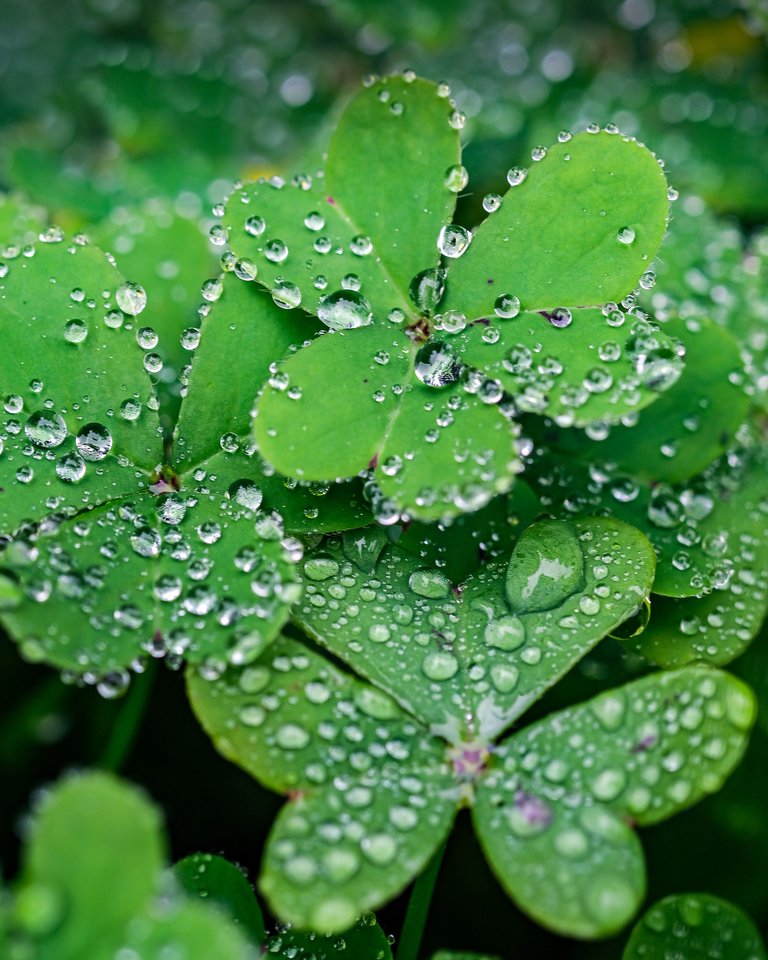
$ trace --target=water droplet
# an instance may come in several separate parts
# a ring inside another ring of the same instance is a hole
[[[449,596],[451,591],[451,583],[447,576],[436,570],[423,569],[414,571],[409,578],[409,588],[418,595],[430,599],[442,599]]]
[[[75,453],[68,453],[61,457],[56,464],[56,472],[59,478],[64,482],[73,483],[79,482],[84,476],[86,471],[86,465],[83,459]]]
[[[624,226],[617,231],[617,241],[625,245],[631,245],[634,241],[636,237],[635,231],[632,227]]]
[[[65,339],[71,343],[80,343],[84,341],[88,334],[88,327],[84,319],[72,319],[65,324]]]
[[[373,245],[370,237],[363,235],[356,235],[350,242],[349,247],[351,254],[361,257],[367,256],[373,251]]]
[[[274,239],[267,242],[264,247],[264,255],[271,263],[280,263],[286,260],[289,254],[289,250],[287,244],[281,240]]]
[[[227,496],[244,508],[254,512],[259,509],[263,500],[263,493],[256,483],[247,479],[242,479],[236,481],[230,485],[227,492]]]
[[[317,309],[317,316],[326,326],[333,330],[353,329],[370,324],[373,319],[372,311],[369,303],[361,293],[351,290],[340,290],[320,298]]]
[[[437,246],[441,254],[450,259],[456,259],[462,256],[468,247],[472,239],[472,235],[470,231],[460,225],[450,224],[442,227],[438,236],[437,242]]]
[[[302,749],[308,745],[310,741],[310,736],[307,730],[296,724],[289,723],[282,726],[277,730],[275,737],[276,744],[282,749],[289,750],[298,750]]]
[[[441,388],[456,382],[460,378],[463,368],[461,362],[456,358],[445,344],[438,341],[430,341],[422,346],[416,354],[414,362],[414,371],[418,379],[427,386]]]
[[[509,169],[507,173],[507,181],[511,187],[517,186],[523,183],[529,173],[526,168],[520,166],[516,166]]]
[[[526,640],[525,626],[519,618],[513,615],[507,615],[491,621],[487,625],[484,632],[484,640],[489,646],[508,651],[515,650],[524,644]]]
[[[145,309],[147,302],[147,295],[145,289],[138,284],[126,281],[117,288],[115,295],[117,305],[123,313],[132,316],[137,316]]]
[[[434,681],[443,681],[451,678],[457,673],[459,664],[457,658],[453,655],[447,652],[441,651],[431,651],[424,658],[422,665],[422,670],[427,678]]]
[[[301,303],[302,299],[302,295],[298,286],[287,281],[283,281],[277,280],[271,292],[273,301],[275,305],[283,309],[293,309],[298,307]]]
[[[584,559],[577,536],[568,525],[559,521],[543,520],[527,528],[516,543],[508,567],[506,585],[507,597],[513,609],[522,612],[547,610],[558,606],[582,586],[584,575]]]
[[[63,443],[68,434],[67,426],[62,417],[57,414],[46,411],[38,411],[30,416],[24,427],[25,436],[37,447],[47,449],[58,447]]]
[[[439,304],[444,294],[447,271],[442,268],[433,268],[417,274],[411,281],[409,288],[409,296],[413,304],[422,312],[426,314],[431,314]]]
[[[76,447],[81,456],[88,461],[100,461],[108,455],[112,447],[112,438],[108,430],[102,425],[98,423],[88,423],[81,428],[76,438]]]
[[[568,308],[562,307],[558,307],[549,312],[547,316],[551,324],[558,328],[564,328],[570,325],[572,321],[572,313]]]
[[[370,836],[364,837],[361,843],[361,848],[366,858],[376,865],[387,865],[393,862],[397,856],[398,846],[397,841],[392,837],[386,834],[376,834]]]
[[[482,202],[483,208],[487,213],[491,213],[496,212],[500,207],[503,199],[500,194],[490,193],[485,195]]]
[[[262,235],[267,227],[265,221],[261,216],[254,215],[246,219],[244,223],[245,232],[251,236],[256,237]]]
[[[516,296],[509,294],[502,294],[496,300],[494,304],[494,311],[497,316],[504,319],[510,319],[516,317],[520,312],[520,300]]]
[[[454,193],[459,193],[467,186],[469,178],[466,168],[460,164],[456,164],[447,169],[444,180],[444,184],[448,190]]]

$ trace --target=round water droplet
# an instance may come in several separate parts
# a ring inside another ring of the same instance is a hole
[[[299,306],[302,300],[302,295],[298,286],[292,283],[285,281],[277,281],[271,292],[273,301],[277,306],[283,309],[293,309]]]
[[[131,282],[125,282],[116,289],[115,297],[117,305],[123,313],[132,316],[137,316],[145,309],[147,302],[147,295],[145,289],[138,284]]]
[[[264,255],[271,263],[280,263],[286,260],[289,254],[289,250],[286,243],[279,239],[273,239],[266,243],[264,249]]]
[[[625,245],[631,245],[634,241],[636,237],[635,231],[632,227],[624,226],[617,231],[617,241]]]
[[[485,195],[482,202],[483,208],[487,213],[491,213],[495,212],[500,208],[502,201],[501,195],[494,193],[490,193]]]
[[[63,443],[68,434],[66,423],[58,414],[45,411],[38,411],[30,416],[24,427],[25,436],[37,447],[47,449],[58,447]]]
[[[234,482],[230,485],[227,491],[227,496],[244,508],[255,512],[259,509],[263,500],[263,493],[256,483],[247,479],[242,479]]]
[[[504,319],[510,319],[516,317],[520,312],[520,299],[511,294],[503,294],[496,299],[494,306],[494,311],[497,316]]]
[[[572,321],[572,312],[567,308],[563,307],[559,307],[554,309],[547,314],[549,320],[552,325],[558,328],[564,328],[570,325]]]
[[[520,166],[516,166],[509,169],[507,173],[507,181],[511,187],[517,186],[524,182],[528,174],[528,172],[526,168]]]
[[[65,339],[71,343],[80,343],[84,341],[88,334],[88,327],[84,319],[72,319],[65,324]]]
[[[464,189],[467,185],[469,180],[469,176],[465,167],[460,164],[456,164],[447,169],[444,180],[444,186],[453,193],[458,193]]]
[[[416,570],[409,576],[409,586],[412,591],[420,596],[431,599],[441,599],[449,596],[451,589],[451,582],[445,575],[436,570]]]
[[[414,371],[418,379],[427,386],[441,388],[456,382],[460,378],[463,367],[461,363],[453,354],[445,344],[437,341],[430,341],[420,348],[415,357],[414,364]]]
[[[444,268],[433,268],[421,272],[413,277],[409,286],[409,297],[411,301],[421,312],[429,314],[438,306],[444,294],[447,272]]]
[[[349,246],[350,252],[354,255],[362,257],[367,256],[373,251],[373,245],[370,237],[363,235],[356,235],[350,242]]]
[[[64,482],[73,483],[79,482],[84,476],[86,471],[86,465],[84,460],[78,455],[74,453],[68,453],[61,457],[56,464],[56,472],[59,478]]]
[[[457,673],[459,664],[457,659],[454,655],[444,651],[432,651],[425,656],[422,665],[422,670],[427,678],[434,681],[443,681],[451,678]]]
[[[462,256],[468,247],[472,239],[472,235],[470,231],[460,225],[450,224],[443,227],[438,235],[437,244],[438,249],[442,255],[450,259],[456,259]]]
[[[246,219],[244,223],[245,232],[251,236],[256,237],[262,235],[267,227],[265,221],[261,216],[254,215]]]
[[[112,447],[112,438],[108,430],[102,425],[98,423],[90,423],[83,426],[78,433],[76,440],[77,450],[84,459],[90,461],[100,461],[108,455]]]
[[[524,644],[526,640],[525,626],[519,618],[513,615],[506,615],[489,622],[484,631],[484,642],[492,647],[507,651],[515,650]]]
[[[373,317],[370,305],[364,296],[356,290],[340,290],[320,298],[317,309],[318,318],[328,327],[333,330],[353,329],[371,324]]]
[[[361,843],[361,848],[366,858],[376,865],[386,865],[394,862],[397,855],[398,848],[398,844],[394,837],[384,834],[376,834],[370,836],[364,837]]]

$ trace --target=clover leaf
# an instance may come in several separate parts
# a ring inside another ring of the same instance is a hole
[[[634,928],[622,956],[623,960],[665,960],[671,956],[683,956],[688,960],[707,960],[716,956],[739,958],[746,960],[764,960],[768,955],[760,933],[752,919],[732,903],[710,895],[697,893],[672,895],[653,904]]]
[[[153,330],[139,326],[147,295],[138,284],[125,281],[103,253],[80,240],[70,242],[53,232],[49,240],[4,263],[0,291],[0,317],[7,347],[2,359],[6,417],[0,468],[0,527],[4,548],[0,558],[4,582],[16,581],[16,597],[2,619],[26,656],[91,678],[126,668],[144,652],[160,655],[169,652],[212,663],[253,658],[276,635],[297,595],[291,558],[281,543],[285,530],[252,470],[218,475],[208,461],[209,448],[182,462],[163,441],[150,372],[157,370]],[[178,447],[192,430],[193,418],[187,416],[179,427]],[[220,433],[212,441],[221,453]]]
[[[271,935],[266,934],[261,909],[245,876],[237,867],[221,857],[208,854],[194,854],[178,862],[174,868],[177,879],[188,892],[222,908],[241,929],[246,931],[251,941],[262,948],[262,953],[288,960],[334,960],[334,958],[351,956],[359,960],[391,960],[392,956],[388,939],[372,914],[365,915],[352,927],[341,935],[326,936],[313,933],[303,933],[283,924]]]
[[[122,953],[156,959],[182,951],[189,960],[208,960],[212,955],[223,960],[252,960],[257,955],[229,920],[204,904],[183,896],[164,868],[165,846],[156,809],[139,793],[108,774],[94,773],[70,776],[46,793],[34,815],[19,879],[11,894],[9,940],[14,956],[33,956],[53,960],[106,960]]]
[[[348,927],[357,916],[386,902],[422,871],[448,833],[458,808],[471,806],[476,831],[502,884],[524,910],[560,933],[591,937],[614,932],[627,922],[643,898],[644,874],[641,850],[629,823],[656,823],[718,788],[740,757],[755,713],[751,692],[732,676],[701,666],[649,676],[548,717],[496,743],[497,736],[606,633],[637,610],[653,579],[653,555],[642,534],[608,518],[568,522],[544,520],[526,529],[507,563],[492,564],[455,590],[440,570],[420,568],[414,559],[392,547],[368,550],[349,537],[346,550],[329,540],[304,560],[305,601],[295,618],[334,658],[300,640],[283,637],[258,661],[243,669],[230,668],[215,685],[188,670],[189,695],[198,717],[222,753],[269,787],[292,797],[275,822],[265,855],[260,886],[278,915],[299,927],[330,933]],[[353,676],[347,662],[374,683]]]
[[[332,482],[371,469],[378,492],[372,504],[377,515],[437,520],[477,509],[512,486],[520,465],[515,412],[530,409],[580,423],[617,418],[650,403],[679,373],[682,363],[678,343],[630,303],[618,306],[647,271],[664,234],[668,200],[663,172],[651,153],[632,140],[605,131],[566,137],[548,152],[538,152],[531,170],[510,169],[508,195],[494,199],[489,217],[474,233],[451,221],[456,196],[466,185],[467,173],[460,163],[459,132],[462,120],[441,88],[407,75],[373,81],[348,105],[329,144],[325,172],[249,183],[231,196],[218,234],[230,244],[229,265],[239,277],[265,285],[280,308],[303,308],[329,328],[319,332],[307,321],[308,345],[282,361],[264,385],[255,409],[254,436],[261,456],[280,473],[304,481]],[[597,350],[604,339],[611,350]]]

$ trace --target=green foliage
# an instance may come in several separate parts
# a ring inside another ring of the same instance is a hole
[[[764,960],[768,956],[761,936],[755,924],[745,913],[733,904],[713,896],[698,894],[682,894],[668,897],[654,904],[633,929],[622,960],[665,960],[672,955],[685,956],[686,960],[707,960],[715,956],[742,958],[746,960]]]
[[[719,789],[742,755],[755,712],[753,696],[739,680],[716,669],[746,650],[768,610],[768,502],[765,495],[766,234],[749,239],[690,197],[669,215],[673,191],[655,154],[608,123],[533,150],[531,167],[509,169],[507,193],[484,196],[485,220],[471,230],[472,197],[459,138],[465,119],[446,88],[405,74],[372,80],[341,111],[319,171],[237,184],[205,240],[197,202],[217,165],[232,171],[234,128],[218,122],[227,96],[225,73],[188,70],[174,92],[162,85],[152,123],[137,122],[157,76],[121,63],[94,71],[82,94],[120,155],[96,174],[109,148],[61,172],[51,147],[19,141],[7,154],[9,177],[113,255],[48,225],[48,214],[16,195],[0,204],[0,315],[6,423],[0,449],[0,618],[28,661],[44,661],[115,696],[145,655],[188,661],[187,688],[197,717],[222,754],[287,799],[267,842],[259,885],[283,926],[270,936],[245,874],[222,858],[197,853],[166,873],[156,816],[141,798],[105,776],[73,778],[55,790],[35,822],[21,877],[0,930],[18,959],[185,956],[391,959],[389,943],[369,911],[390,902],[420,875],[431,884],[458,810],[468,807],[483,853],[503,888],[526,914],[555,933],[587,939],[613,935],[628,923],[645,897],[645,862],[635,827],[659,823]],[[662,901],[633,932],[625,957],[717,950],[727,941],[764,956],[745,919],[725,904],[699,895]],[[178,167],[168,147],[176,137],[189,148]],[[478,954],[438,953],[434,960],[483,960]],[[546,696],[531,724],[519,727],[521,715]],[[650,664],[670,671],[637,677]]]
[[[489,565],[455,591],[446,576],[393,549],[349,539],[343,544],[327,543],[304,561],[305,602],[296,619],[314,638],[375,683],[370,686],[301,642],[284,638],[251,668],[230,670],[216,685],[188,672],[189,692],[195,712],[221,751],[268,786],[292,796],[273,827],[264,863],[262,889],[279,916],[299,926],[329,932],[345,929],[360,913],[383,904],[423,869],[448,832],[457,806],[469,805],[488,858],[512,897],[541,922],[571,936],[599,936],[619,930],[635,912],[644,893],[644,867],[637,839],[621,817],[654,824],[717,788],[740,756],[755,713],[751,693],[733,677],[700,668],[650,676],[533,725],[494,746],[493,740],[598,640],[633,613],[653,581],[653,558],[646,541],[630,528],[597,518],[572,525],[547,520],[526,529],[507,563]]]
[[[21,875],[12,895],[10,910],[10,957],[71,960],[84,957],[103,960],[123,952],[154,960],[181,950],[189,960],[203,960],[215,956],[224,960],[251,960],[256,954],[227,918],[205,905],[184,897],[164,870],[164,841],[157,812],[142,795],[109,775],[92,773],[69,777],[44,796],[34,816]]]

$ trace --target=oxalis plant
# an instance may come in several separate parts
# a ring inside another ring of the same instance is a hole
[[[268,839],[259,885],[276,917],[324,937],[342,933],[416,881],[397,960],[415,960],[432,887],[456,812],[468,808],[488,861],[511,898],[538,922],[562,934],[586,938],[610,935],[628,924],[644,899],[644,864],[635,827],[658,822],[718,789],[739,759],[755,714],[754,698],[744,683],[719,670],[756,635],[768,604],[765,474],[763,317],[754,312],[763,253],[732,268],[737,299],[717,312],[686,283],[702,226],[686,207],[671,220],[670,256],[654,265],[675,195],[653,153],[612,126],[559,135],[553,147],[534,149],[530,166],[509,169],[506,192],[483,197],[486,219],[474,231],[457,220],[456,199],[469,188],[460,153],[461,117],[444,87],[406,75],[368,82],[338,119],[321,172],[240,185],[217,213],[211,237],[222,249],[222,274],[203,283],[200,327],[180,332],[193,363],[181,372],[181,407],[171,431],[161,425],[163,359],[140,277],[123,278],[114,259],[80,237],[45,230],[36,246],[7,248],[0,282],[6,421],[1,458],[2,621],[23,652],[113,696],[149,656],[186,664],[191,706],[220,751],[269,787],[290,797]],[[523,714],[607,636],[625,646],[628,683],[520,726]]]

